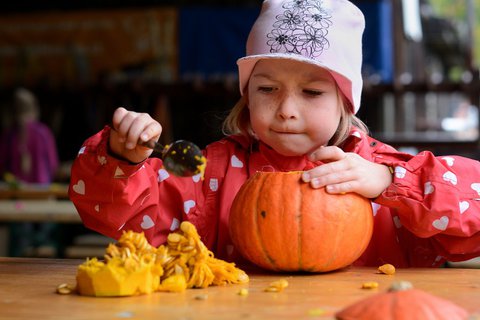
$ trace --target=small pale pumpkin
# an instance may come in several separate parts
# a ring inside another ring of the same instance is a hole
[[[263,268],[276,271],[295,271],[324,272],[339,269],[351,264],[364,252],[371,238],[373,229],[373,216],[371,202],[358,194],[330,195],[323,189],[314,189],[308,184],[301,181],[301,172],[257,172],[241,187],[232,204],[229,225],[230,234],[235,247],[246,259]]]
[[[468,318],[468,312],[464,309],[450,301],[433,295],[418,289],[414,289],[410,283],[405,281],[393,284],[389,291],[371,296],[353,304],[340,311],[335,315],[337,320],[409,320],[413,319],[418,320],[464,320]]]

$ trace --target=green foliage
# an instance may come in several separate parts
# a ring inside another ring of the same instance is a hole
[[[436,14],[443,17],[450,18],[456,21],[462,22],[467,21],[467,0],[458,0],[454,1],[450,0],[430,0]],[[475,8],[475,15],[474,38],[474,53],[475,65],[478,67],[480,63],[480,0],[473,0],[473,4]]]

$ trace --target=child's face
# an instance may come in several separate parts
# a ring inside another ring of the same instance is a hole
[[[330,74],[322,68],[296,61],[284,59],[265,59],[258,62],[253,71],[248,84],[248,105],[252,127],[258,138],[281,154],[287,156],[295,156],[307,154],[320,146],[327,144],[334,134],[339,124],[342,107],[335,82]]]

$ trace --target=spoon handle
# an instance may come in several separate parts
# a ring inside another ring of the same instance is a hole
[[[141,141],[141,145],[154,150],[154,152],[161,154],[163,154],[165,150],[165,146],[153,140],[148,140],[150,141],[142,142]]]

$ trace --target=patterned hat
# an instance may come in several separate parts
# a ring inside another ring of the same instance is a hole
[[[240,89],[242,95],[255,65],[260,59],[273,58],[291,59],[308,63],[327,69],[331,74],[342,92],[351,104],[353,113],[357,112],[360,106],[361,91],[363,84],[361,73],[362,55],[362,36],[365,24],[364,16],[360,10],[350,2],[345,0],[264,0],[260,14],[250,32],[247,42],[246,56],[238,60]]]

